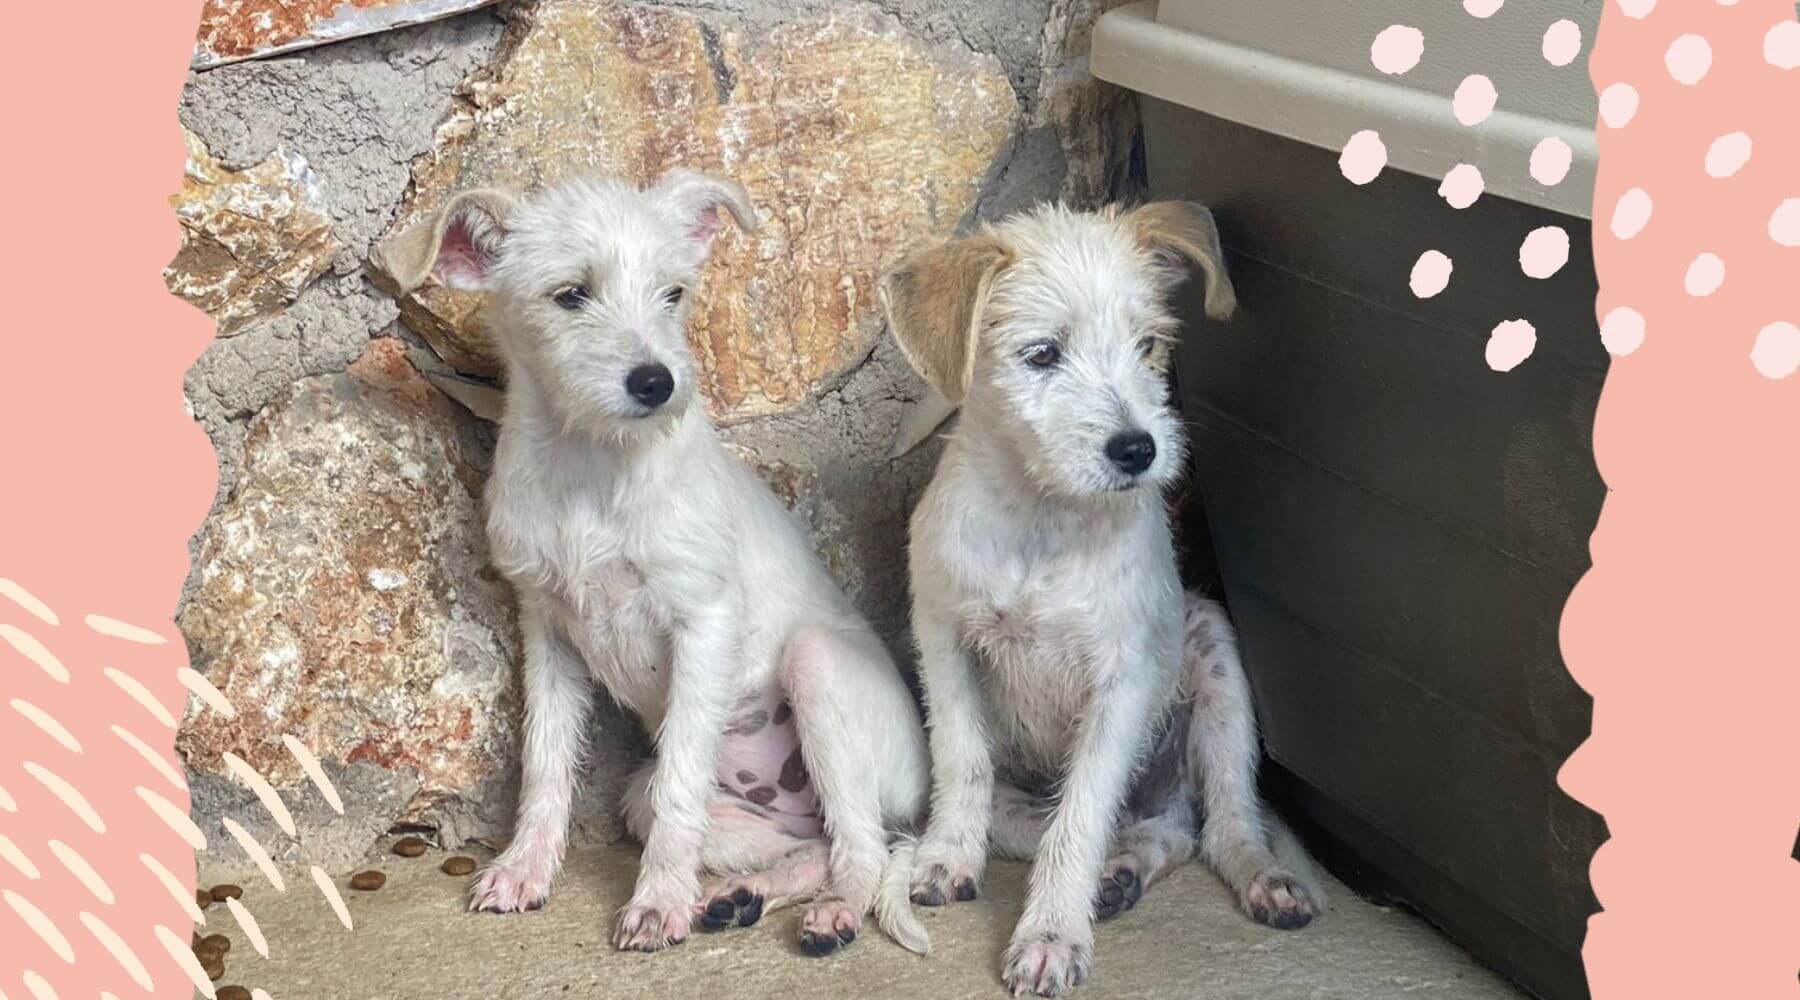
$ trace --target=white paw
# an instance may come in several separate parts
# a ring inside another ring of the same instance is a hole
[[[1086,980],[1091,962],[1092,948],[1090,941],[1074,939],[1071,935],[1054,932],[1023,933],[1018,931],[1006,953],[1003,966],[1003,980],[1013,996],[1034,995],[1044,997],[1059,997]]]
[[[981,876],[979,861],[958,860],[946,854],[921,852],[916,861],[909,889],[910,898],[917,905],[931,907],[944,906],[951,902],[971,901],[977,898]]]
[[[470,910],[497,913],[513,913],[540,909],[546,902],[554,875],[555,865],[536,858],[508,859],[504,856],[477,874],[472,884],[468,906]]]
[[[694,904],[668,904],[662,905],[634,901],[619,911],[613,942],[616,948],[625,951],[656,952],[681,943],[688,937],[691,930]]]
[[[862,915],[856,911],[841,897],[827,896],[810,903],[804,911],[801,928],[800,947],[806,955],[820,957],[831,954],[841,946],[846,946],[854,941],[861,927]]]
[[[1277,868],[1262,871],[1255,876],[1243,893],[1242,902],[1246,910],[1256,922],[1284,930],[1299,929],[1309,924],[1318,911],[1318,907],[1304,887],[1288,872]]]

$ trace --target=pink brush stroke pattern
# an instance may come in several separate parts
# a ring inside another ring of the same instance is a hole
[[[1589,71],[1598,92],[1629,85],[1638,95],[1638,111],[1620,127],[1600,124],[1595,218],[1606,221],[1626,192],[1641,188],[1655,201],[1654,217],[1629,241],[1595,227],[1600,318],[1624,308],[1642,316],[1642,346],[1612,362],[1594,427],[1598,467],[1611,490],[1592,540],[1593,567],[1570,597],[1562,624],[1563,651],[1573,677],[1596,698],[1592,736],[1562,769],[1561,785],[1606,817],[1611,834],[1590,867],[1602,911],[1591,919],[1584,953],[1594,1000],[1676,997],[1788,1000],[1800,995],[1800,867],[1790,857],[1800,819],[1799,655],[1794,637],[1795,601],[1800,585],[1800,377],[1777,381],[1760,374],[1749,359],[1758,331],[1773,321],[1800,319],[1800,249],[1780,246],[1766,231],[1771,210],[1800,191],[1800,70],[1782,70],[1763,58],[1765,34],[1796,16],[1791,0],[1632,2],[1607,1]],[[1708,153],[1719,136],[1741,130],[1752,138],[1754,153],[1735,175],[1709,176]],[[1702,297],[1684,287],[1690,262],[1712,253],[1726,264],[1723,284]],[[1665,58],[1686,34],[1704,38],[1712,60],[1702,78],[1690,57]]]
[[[159,0],[155,3],[107,4],[104,16],[83,18],[81,62],[71,62],[53,45],[23,45],[0,65],[7,93],[37,96],[9,103],[8,133],[26,144],[0,160],[10,200],[6,249],[9,385],[0,395],[0,574],[42,604],[37,610],[0,592],[0,622],[30,636],[68,672],[64,683],[8,642],[0,642],[4,700],[23,699],[68,731],[79,752],[10,711],[0,726],[0,781],[14,809],[0,809],[0,832],[31,861],[38,879],[0,862],[0,887],[38,912],[47,931],[40,933],[10,904],[0,909],[0,991],[11,997],[35,996],[27,981],[40,980],[65,998],[191,997],[195,987],[158,937],[159,926],[185,946],[193,925],[180,905],[138,855],[153,854],[177,878],[192,884],[194,853],[133,790],[151,787],[184,812],[189,799],[110,728],[119,724],[172,764],[174,733],[101,672],[109,666],[134,679],[177,718],[189,694],[176,677],[187,653],[171,618],[189,564],[186,541],[208,509],[217,473],[210,443],[182,408],[182,377],[213,334],[210,319],[168,295],[159,273],[179,246],[179,230],[165,198],[179,187],[185,154],[175,118],[199,9],[199,0]],[[70,23],[65,4],[24,4],[9,12],[8,31],[17,39],[66,39]],[[38,773],[51,774],[79,794],[105,829],[98,833]],[[109,620],[149,630],[161,643],[113,634]],[[78,874],[48,845],[54,839],[93,870]],[[113,898],[109,904],[86,884],[95,878]]]

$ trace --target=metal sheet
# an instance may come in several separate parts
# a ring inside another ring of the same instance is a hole
[[[191,66],[200,69],[279,54],[437,20],[495,4],[499,0],[205,0]]]

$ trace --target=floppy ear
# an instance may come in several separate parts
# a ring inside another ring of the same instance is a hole
[[[1186,201],[1162,201],[1145,204],[1127,214],[1124,220],[1134,228],[1138,244],[1153,253],[1177,263],[1184,260],[1199,266],[1203,272],[1205,311],[1209,317],[1222,320],[1231,316],[1236,306],[1235,293],[1226,269],[1222,247],[1213,216],[1203,204]]]
[[[912,255],[879,279],[878,293],[888,324],[911,366],[949,402],[960,404],[973,378],[981,319],[995,277],[1012,259],[1011,251],[992,233],[943,242]]]
[[[735,182],[684,169],[677,169],[666,173],[653,190],[675,208],[676,214],[688,224],[688,237],[708,248],[724,225],[724,213],[728,213],[743,232],[755,232],[760,225],[755,208],[744,188]]]
[[[449,287],[467,291],[485,291],[516,204],[514,196],[499,190],[475,190],[457,194],[428,218],[382,244],[375,253],[375,263],[393,279],[401,294],[409,293],[431,277]]]

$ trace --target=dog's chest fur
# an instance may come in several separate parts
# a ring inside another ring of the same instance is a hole
[[[563,534],[580,533],[581,537],[569,538],[562,547],[579,561],[565,566],[565,582],[551,592],[549,599],[558,627],[579,650],[594,676],[620,704],[650,721],[661,716],[668,689],[670,656],[669,634],[676,615],[667,596],[651,585],[643,564],[633,558],[616,526],[597,518],[572,515],[561,526]]]
[[[665,711],[670,675],[672,630],[684,605],[727,597],[720,580],[729,570],[717,557],[723,547],[705,544],[707,525],[699,517],[693,490],[663,489],[633,479],[681,474],[679,469],[643,469],[643,463],[593,448],[573,449],[546,462],[542,444],[533,449],[512,448],[504,430],[489,495],[489,536],[495,563],[552,621],[615,700],[653,727]],[[530,470],[507,468],[519,451],[538,456]]]
[[[1068,575],[1069,567],[1059,558],[1032,560],[1014,559],[993,567],[989,579],[998,586],[993,592],[963,601],[959,614],[963,642],[976,654],[997,741],[1008,745],[1021,757],[1020,764],[1034,769],[1064,757],[1071,720],[1082,712],[1088,699],[1090,634],[1082,606],[1082,585]]]
[[[976,656],[996,751],[1004,767],[1053,776],[1066,758],[1075,721],[1088,711],[1092,700],[1117,683],[1163,683],[1160,675],[1177,661],[1178,629],[1145,626],[1145,622],[1178,622],[1177,585],[1165,561],[1134,559],[1133,554],[1166,547],[1166,528],[1160,523],[1129,517],[1099,525],[1080,518],[1021,519],[1011,513],[996,516],[976,503],[967,507],[953,542],[939,552],[954,583],[954,611],[963,645]]]

